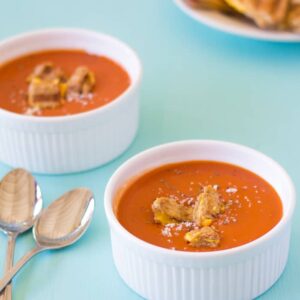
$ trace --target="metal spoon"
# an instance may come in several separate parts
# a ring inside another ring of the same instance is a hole
[[[23,169],[15,169],[7,174],[0,183],[0,229],[6,233],[8,238],[8,242],[5,267],[5,273],[7,273],[11,268],[13,264],[14,249],[17,236],[32,227],[37,217],[40,213],[42,208],[42,199],[40,189],[32,175]],[[10,300],[12,297],[12,289],[10,283],[0,297],[0,298]]]
[[[94,210],[94,200],[92,192],[90,190],[83,188],[78,188],[66,193],[43,210],[39,218],[33,228],[33,234],[36,242],[36,246],[19,260],[11,270],[6,273],[0,282],[0,293],[21,268],[26,263],[36,254],[47,249],[58,249],[72,244],[80,238],[89,226]]]

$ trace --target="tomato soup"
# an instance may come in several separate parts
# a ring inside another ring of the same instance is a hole
[[[213,251],[233,248],[250,242],[260,237],[268,232],[280,221],[283,211],[281,200],[272,186],[259,176],[247,170],[237,166],[225,163],[208,161],[190,161],[165,165],[145,173],[131,181],[119,192],[116,201],[115,212],[120,223],[124,228],[137,237],[149,243],[162,247],[175,250],[192,251]],[[155,199],[166,199],[160,197],[167,197],[182,204],[189,209],[193,209],[200,193],[205,186],[212,186],[218,193],[223,204],[226,209],[212,220],[212,227],[220,237],[220,242],[217,246],[212,248],[203,246],[197,247],[192,246],[186,241],[185,236],[190,229],[190,222],[176,222],[168,224],[159,224],[154,221],[153,204]]]
[[[83,51],[71,50],[54,50],[52,51],[38,52],[15,59],[1,66],[0,67],[0,108],[16,113],[50,117],[51,116],[62,116],[75,114],[95,109],[105,105],[115,99],[129,87],[130,83],[130,78],[127,72],[117,63],[107,57],[90,54]],[[92,96],[85,98],[81,97],[73,101],[64,101],[64,104],[58,107],[39,109],[30,107],[28,103],[28,78],[35,68],[40,64],[48,62],[62,69],[65,77],[69,78],[76,68],[80,66],[84,66],[93,73],[95,80]]]

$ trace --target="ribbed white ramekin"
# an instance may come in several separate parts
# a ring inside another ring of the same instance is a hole
[[[226,142],[199,140],[176,142],[156,147],[141,153],[124,163],[114,174],[107,185],[105,193],[105,210],[110,225],[113,255],[115,264],[121,277],[132,289],[145,298],[159,300],[243,300],[252,299],[263,293],[274,284],[284,270],[288,257],[291,222],[295,204],[295,191],[292,181],[282,167],[265,155],[243,146]],[[269,182],[275,189],[281,198],[283,206],[283,216],[280,222],[270,231],[258,239],[243,246],[221,251],[201,253],[196,253],[170,250],[158,247],[145,242],[134,236],[121,226],[115,215],[115,205],[114,200],[117,193],[127,185],[129,179],[142,173],[149,169],[169,163],[189,160],[211,160],[231,163],[245,168],[254,172]]]
[[[21,35],[4,41],[0,43],[0,64],[20,56],[37,51],[56,49],[80,49],[94,54],[107,56],[122,65],[129,74],[131,81],[130,87],[120,96],[115,100],[100,108],[75,115],[56,117],[38,117],[17,114],[0,109],[0,161],[15,167],[21,167],[36,173],[65,173],[81,171],[101,165],[113,159],[122,153],[130,144],[135,136],[138,127],[139,109],[139,90],[141,79],[141,64],[136,54],[129,47],[118,40],[107,35],[80,29],[50,29]]]

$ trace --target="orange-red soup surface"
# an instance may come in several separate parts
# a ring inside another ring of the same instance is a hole
[[[135,236],[145,241],[158,246],[175,250],[194,251],[213,251],[233,248],[250,242],[260,237],[272,229],[280,220],[282,216],[282,204],[278,195],[272,186],[259,176],[243,168],[229,164],[209,161],[190,161],[186,162],[165,165],[145,173],[127,184],[118,194],[116,201],[116,215],[122,226]],[[225,203],[230,203],[229,207],[213,224],[221,236],[220,245],[216,248],[201,247],[197,248],[188,245],[184,238],[185,230],[172,229],[166,232],[163,225],[154,223],[151,206],[156,197],[174,197],[180,201],[192,205],[201,191],[202,187],[208,185],[216,186]]]
[[[31,114],[41,116],[59,116],[70,115],[95,109],[104,105],[114,100],[128,88],[130,84],[130,79],[128,73],[117,63],[106,57],[89,54],[83,51],[71,50],[54,50],[52,51],[38,52],[28,55],[20,57],[0,66],[0,108],[20,114]],[[65,74],[68,76],[79,66],[85,66],[91,70],[95,75],[96,83],[93,93],[93,98],[85,101],[76,101],[66,102],[63,106],[55,108],[49,108],[36,112],[31,112],[28,106],[27,97],[27,79],[36,66],[45,62],[50,62],[64,70]]]

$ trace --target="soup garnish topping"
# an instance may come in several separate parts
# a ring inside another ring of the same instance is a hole
[[[219,214],[223,213],[225,210],[225,205],[216,189],[210,185],[203,187],[203,192],[198,195],[196,203],[193,206],[191,205],[180,203],[175,199],[164,197],[157,198],[152,204],[152,208],[154,215],[154,221],[163,225],[185,222],[190,222],[194,229],[186,233],[184,237],[186,241],[195,247],[217,247],[220,241],[220,237],[218,233],[214,228],[212,224]]]
[[[93,97],[92,91],[95,85],[96,80],[94,75],[88,68],[83,66],[77,67],[71,76],[68,80],[61,69],[55,66],[50,62],[46,62],[36,66],[32,74],[28,78],[28,103],[31,108],[41,109],[58,107],[64,104],[65,100],[70,101],[75,99],[86,98],[88,99]]]

